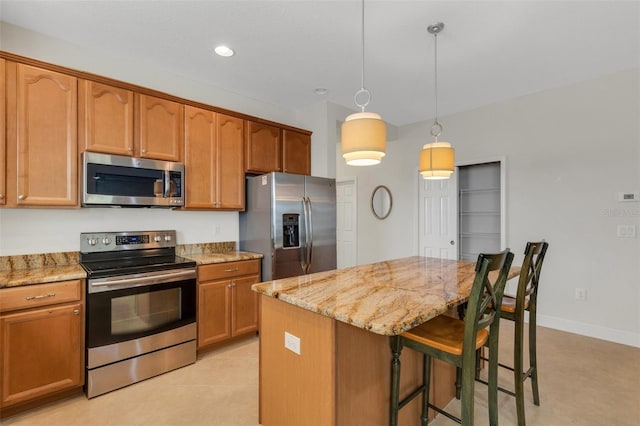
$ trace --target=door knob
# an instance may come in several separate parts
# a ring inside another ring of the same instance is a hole
[[[450,243],[450,245],[455,245],[455,241],[453,240],[451,240]]]

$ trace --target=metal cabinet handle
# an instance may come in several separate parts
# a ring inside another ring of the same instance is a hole
[[[49,293],[45,295],[28,296],[24,299],[29,300],[34,300],[47,298],[51,297],[55,297],[56,294],[54,293]]]
[[[133,148],[132,147],[128,147],[127,149],[129,152],[133,151]]]
[[[225,269],[224,272],[235,272],[239,271],[239,268],[232,268],[228,269]]]
[[[76,309],[73,311],[74,315],[78,315],[80,314],[80,310],[78,309]]]
[[[25,200],[26,196],[22,194],[20,194],[19,196],[18,194],[18,199],[21,200]]]
[[[4,199],[4,195],[0,193],[0,200]]]

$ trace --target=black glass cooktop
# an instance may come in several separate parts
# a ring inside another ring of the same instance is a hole
[[[144,256],[107,258],[89,259],[81,259],[81,264],[86,271],[89,278],[93,278],[133,274],[171,269],[195,267],[197,262],[175,255],[161,255],[157,256]]]

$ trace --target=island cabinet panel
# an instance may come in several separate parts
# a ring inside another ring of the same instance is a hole
[[[261,295],[260,363],[259,368],[260,394],[260,424],[264,426],[295,425],[299,426],[336,425],[335,408],[336,403],[335,382],[336,378],[335,363],[335,322],[331,319],[285,303],[273,298]],[[285,347],[285,332],[300,340],[300,355]],[[366,424],[359,421],[351,424]]]
[[[36,401],[49,401],[53,395],[65,395],[64,391],[79,390],[84,382],[84,343],[82,283],[79,279],[64,282],[35,285],[0,290],[0,298],[7,294],[8,301],[3,302],[0,313],[0,352],[2,356],[0,368],[1,398],[0,402],[4,413],[8,415],[12,412],[32,406]]]
[[[6,122],[5,112],[6,98],[6,88],[5,65],[5,60],[0,58],[0,205],[4,205],[6,201],[6,130],[5,126]]]
[[[185,209],[209,209],[242,210],[244,206],[243,126],[243,120],[238,118],[190,106],[185,106],[185,130],[186,204]]]
[[[78,206],[77,111],[77,79],[71,76],[27,65],[7,61],[7,188],[7,205],[12,206],[30,206],[71,207]]]
[[[130,156],[135,155],[134,148],[134,95],[132,91],[119,88],[108,85],[87,80],[79,80],[79,127],[80,149],[90,151]]]
[[[183,105],[173,101],[143,94],[136,94],[137,113],[136,118],[137,139],[141,157],[170,161],[181,161],[183,145]]]
[[[356,425],[387,426],[389,421],[389,409],[391,356],[390,337],[374,333],[261,294],[260,299],[260,422],[263,426],[286,425],[328,425],[347,426]],[[445,407],[455,394],[455,368],[448,363],[433,362],[430,401],[441,407]],[[421,384],[423,355],[405,347],[401,354],[401,400]],[[399,412],[399,425],[420,426],[421,400],[418,396]],[[285,332],[299,339],[300,355],[285,347]],[[436,417],[432,411],[430,417]]]
[[[260,282],[260,259],[249,260],[198,266],[198,351],[211,349],[218,344],[235,337],[258,331],[258,295],[251,290],[251,285]]]
[[[277,127],[247,120],[245,123],[245,171],[249,173],[268,173],[274,171],[282,171],[281,158],[281,129]]]
[[[283,129],[282,134],[283,172],[307,175],[311,175],[311,136],[309,135],[285,129]]]

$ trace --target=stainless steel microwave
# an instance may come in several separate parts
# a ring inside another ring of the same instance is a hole
[[[184,205],[184,167],[183,163],[88,152],[84,152],[82,156],[83,170],[83,185],[82,206],[159,207],[176,207]]]

